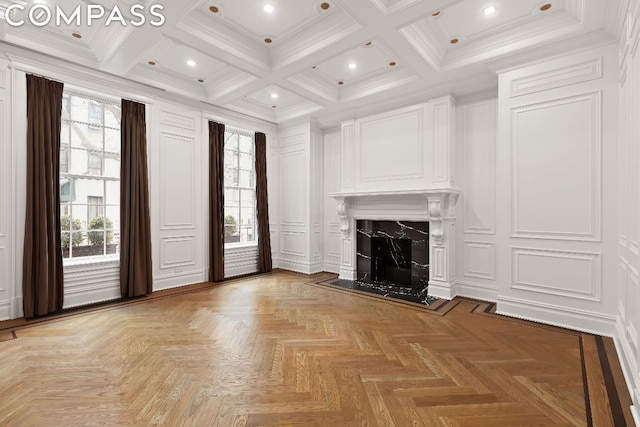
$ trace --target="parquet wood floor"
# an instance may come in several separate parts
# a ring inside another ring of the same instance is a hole
[[[324,274],[311,277],[281,272],[228,282],[227,284],[101,309],[35,324],[22,324],[0,332],[0,425],[15,426],[156,425],[179,426],[535,426],[620,426],[630,421],[621,409],[628,404],[611,340],[494,315],[492,305],[460,298],[428,310],[310,284],[334,277]]]

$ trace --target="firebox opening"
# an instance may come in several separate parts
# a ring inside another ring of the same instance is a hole
[[[412,239],[402,239],[387,237],[372,237],[371,247],[372,251],[372,255],[371,276],[375,282],[389,282],[410,287],[412,282],[411,265],[412,253],[411,255]]]

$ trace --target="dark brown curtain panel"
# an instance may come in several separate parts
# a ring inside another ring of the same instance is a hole
[[[224,145],[225,125],[215,122],[209,121],[209,150],[210,170],[209,183],[210,181],[209,202],[210,244],[209,259],[210,281],[217,282],[224,280]]]
[[[145,105],[132,101],[122,100],[121,141],[121,195],[120,218],[121,222],[120,259],[120,284],[122,297],[134,297],[148,294],[152,292],[152,253],[150,225],[147,156]]]
[[[267,176],[266,163],[266,135],[259,132],[255,134],[255,158],[256,180],[257,221],[258,225],[258,271],[261,273],[272,271],[272,263],[270,237],[268,206]]]
[[[23,271],[23,304],[25,319],[60,311],[63,306],[63,284],[64,280],[60,222],[60,143],[63,84],[32,75],[27,75],[27,163],[26,214]]]

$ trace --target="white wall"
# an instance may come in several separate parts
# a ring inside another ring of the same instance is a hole
[[[13,295],[11,284],[14,280],[13,261],[13,216],[11,199],[13,178],[12,162],[11,125],[11,98],[10,87],[11,75],[8,62],[0,60],[0,203],[0,320],[11,318],[12,299]]]
[[[324,225],[324,271],[335,273],[339,273],[341,261],[341,241],[342,235],[340,229],[341,224],[338,215],[336,200],[328,195],[340,191],[341,183],[341,134],[339,131],[327,133],[324,139],[324,216],[325,220]]]
[[[151,108],[152,113],[149,122],[149,166],[150,180],[149,184],[153,253],[153,267],[154,291],[170,288],[186,284],[208,281],[208,245],[205,213],[207,204],[205,182],[208,178],[208,159],[204,152],[208,139],[208,128],[204,129],[201,112],[170,104],[157,102]]]
[[[640,355],[637,335],[640,331],[640,138],[640,53],[638,49],[640,41],[640,2],[632,1],[627,3],[629,8],[623,16],[624,26],[621,31],[620,48],[620,75],[619,79],[620,93],[620,108],[619,121],[620,129],[618,167],[618,192],[617,277],[611,281],[618,287],[616,330],[617,334],[617,347],[633,401],[633,412],[636,423],[640,425]]]
[[[617,295],[614,284],[617,270],[616,250],[617,152],[618,83],[617,52],[614,44],[504,72],[499,75],[499,126],[497,172],[497,275],[499,290],[497,309],[499,313],[611,336],[614,332]]]
[[[323,217],[323,137],[313,124],[309,123],[281,129],[279,131],[279,148],[280,184],[278,201],[279,207],[279,222],[277,235],[272,232],[272,238],[278,238],[278,248],[277,265],[281,268],[308,274],[322,271],[324,267],[323,256]]]
[[[25,201],[26,123],[26,73],[32,73],[60,81],[75,89],[138,100],[147,104],[147,131],[149,158],[153,259],[154,290],[159,290],[208,280],[208,128],[205,120],[212,119],[247,131],[260,131],[267,134],[268,172],[271,226],[277,237],[279,177],[277,146],[277,130],[275,125],[242,115],[215,109],[108,75],[80,68],[67,63],[29,52],[12,49],[6,60],[0,57],[0,320],[22,316],[22,257]],[[117,261],[94,261],[87,264],[65,263],[65,308],[119,298],[119,266]],[[257,246],[229,250],[225,258],[226,277],[257,272]],[[277,238],[271,238],[275,258],[278,245]]]
[[[456,289],[455,294],[494,302],[498,296],[496,246],[496,158],[497,128],[497,99],[494,98],[458,105],[456,116],[458,120],[457,145],[458,176],[462,191],[458,205],[460,213],[457,241],[458,255]]]
[[[450,188],[455,186],[454,100],[448,96],[432,100],[426,103],[342,123],[342,178],[340,192],[371,192],[441,188]]]

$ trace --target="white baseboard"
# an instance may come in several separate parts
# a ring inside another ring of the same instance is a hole
[[[640,378],[634,374],[637,365],[633,346],[628,341],[626,334],[626,329],[620,316],[616,318],[616,336],[614,340],[615,347],[629,393],[634,403],[631,407],[631,411],[636,425],[640,425],[640,414],[636,406],[639,402],[638,395],[638,390],[640,390]]]
[[[318,273],[323,271],[323,263],[309,263],[291,260],[284,259],[280,258],[278,264],[278,268],[285,270],[299,273],[307,275]]]
[[[11,300],[11,311],[10,315],[11,315],[10,319],[15,319],[23,317],[24,315],[23,299],[22,296],[17,296]]]
[[[348,280],[353,281],[357,279],[357,271],[353,269],[349,268],[344,268],[340,267],[339,272],[339,279],[344,280]]]
[[[443,282],[429,281],[428,288],[428,295],[431,296],[442,299],[449,300],[453,299],[456,295],[454,292],[454,288],[451,284]]]
[[[489,302],[496,302],[498,295],[498,287],[489,285],[461,281],[456,281],[454,286],[453,295],[476,299]]]
[[[187,274],[160,276],[154,278],[153,287],[153,292],[185,286],[195,284],[206,282],[208,279],[203,278],[203,272],[198,271],[196,272],[191,272]]]
[[[615,337],[616,317],[612,315],[604,315],[600,313],[554,305],[501,296],[497,297],[497,314],[513,317],[570,329],[603,336],[611,337]]]
[[[9,300],[5,301],[0,301],[0,321],[9,320],[12,318],[12,309],[11,302],[12,301]]]
[[[339,274],[340,272],[340,264],[328,263],[325,262],[323,267],[323,271],[330,273]]]

